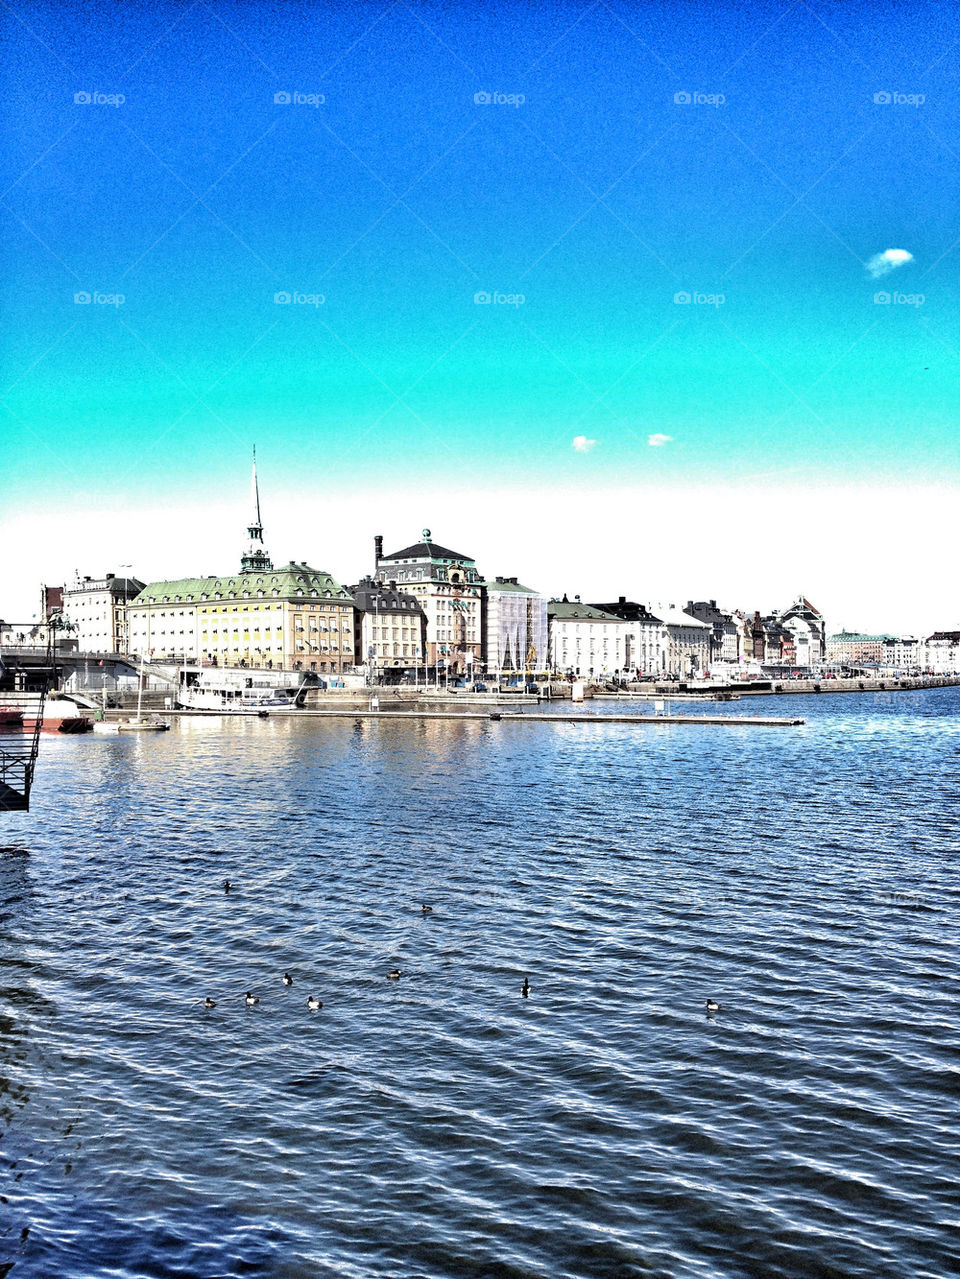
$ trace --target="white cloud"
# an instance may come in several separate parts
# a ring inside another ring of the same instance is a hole
[[[577,435],[572,442],[572,448],[576,451],[582,453],[587,453],[597,444],[597,440],[589,438],[583,435]]]
[[[908,251],[901,249],[888,249],[871,257],[866,265],[868,270],[873,278],[877,278],[913,260],[913,255]]]
[[[655,433],[648,436],[648,445],[652,447],[660,447],[672,441],[674,437],[660,433]]]

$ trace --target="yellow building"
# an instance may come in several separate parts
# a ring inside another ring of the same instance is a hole
[[[145,587],[127,609],[130,652],[160,659],[211,663],[219,666],[292,669],[339,675],[354,668],[354,617],[352,596],[327,573],[293,561],[276,569],[264,547],[254,455],[251,493],[255,516],[248,528],[249,544],[241,559],[241,572],[232,576],[156,582]]]
[[[295,669],[332,674],[353,670],[354,655],[353,599],[328,573],[292,561],[281,568],[263,568],[240,573],[232,577],[185,579],[148,584],[128,609],[131,652],[158,658],[206,662],[222,666]]]

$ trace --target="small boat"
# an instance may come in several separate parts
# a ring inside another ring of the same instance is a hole
[[[93,730],[93,720],[79,715],[59,720],[56,725],[56,731],[65,734],[77,734],[89,732]]]
[[[23,710],[15,707],[0,706],[0,729],[5,728],[21,727],[23,722]]]
[[[118,721],[117,732],[153,732],[168,731],[170,727],[169,723],[158,719],[148,719],[139,718],[135,719]]]

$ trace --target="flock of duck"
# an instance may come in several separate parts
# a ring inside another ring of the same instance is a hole
[[[308,1009],[316,1011],[323,1008],[323,1001],[312,995],[307,998]],[[261,1002],[259,997],[248,991],[245,995],[245,1006],[252,1007],[257,1005]],[[403,975],[402,970],[395,968],[386,973],[386,979],[391,980],[399,980]],[[217,1001],[207,995],[202,1002],[205,1009],[214,1009],[217,1005]],[[529,979],[525,976],[520,994],[525,998],[529,997],[530,989]],[[290,988],[293,984],[293,978],[289,972],[285,971],[281,979],[283,985]],[[426,915],[433,912],[433,907],[424,902],[421,906],[421,914]],[[224,893],[229,894],[233,885],[229,879],[224,879],[223,884]]]
[[[720,1004],[712,999],[706,999],[706,1009],[708,1016],[722,1011]],[[315,996],[307,996],[307,1008],[315,1011],[323,1008],[323,1002]],[[250,1008],[260,1003],[260,997],[248,991],[245,996],[245,1004]],[[525,975],[521,989],[521,997],[528,998],[531,990],[529,979]],[[404,975],[399,968],[395,968],[386,973],[387,980],[398,980]],[[283,986],[290,987],[293,983],[293,977],[285,970],[281,978]],[[203,1001],[203,1006],[207,1009],[216,1008],[216,1001],[208,996]],[[424,916],[433,912],[433,907],[425,903],[421,907],[421,912]],[[224,879],[223,884],[224,892],[229,894],[232,886],[230,879]]]

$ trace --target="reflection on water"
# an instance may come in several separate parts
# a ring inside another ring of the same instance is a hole
[[[0,1108],[3,1170],[0,1265],[14,1275],[513,1276],[942,1275],[960,1268],[955,1224],[958,878],[956,863],[957,692],[768,700],[723,711],[806,716],[805,727],[782,730],[606,724],[521,726],[486,721],[186,720],[169,734],[45,741],[30,816],[0,818]]]

